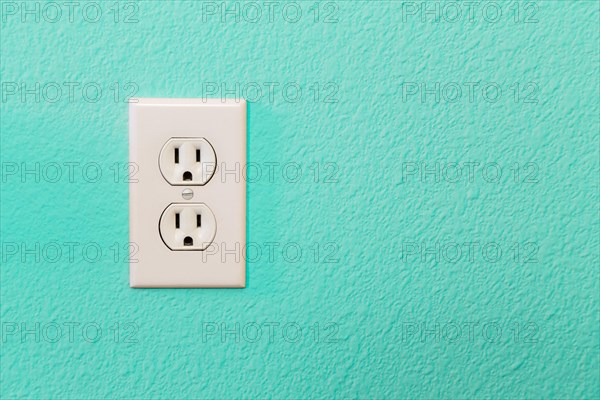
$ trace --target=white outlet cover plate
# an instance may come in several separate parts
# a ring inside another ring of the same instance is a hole
[[[246,124],[246,102],[242,99],[182,99],[136,98],[129,101],[129,159],[132,171],[138,171],[130,176],[129,191],[129,235],[134,251],[130,255],[130,287],[138,288],[244,288],[246,280],[246,261],[242,252],[246,244],[246,183],[242,176],[231,171],[242,171],[246,163]],[[215,174],[204,186],[170,185],[162,175],[159,166],[159,156],[163,147],[171,138],[203,138],[211,144],[216,154]],[[159,221],[165,208],[174,203],[204,204],[213,212],[216,222],[216,233],[212,243],[205,251],[174,251],[169,249],[162,240],[159,230]],[[186,199],[181,193],[193,191],[193,197]]]

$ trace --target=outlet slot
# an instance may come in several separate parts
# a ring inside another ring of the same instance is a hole
[[[178,212],[175,216],[175,225],[176,229],[179,229],[180,227],[180,215]]]
[[[175,148],[174,151],[174,162],[175,164],[179,164],[179,148]]]
[[[183,181],[192,181],[193,177],[191,172],[187,171],[183,173]]]
[[[199,164],[200,160],[200,149],[196,149],[196,162],[198,162]]]
[[[184,238],[184,240],[183,245],[186,246],[193,246],[193,239],[190,237],[188,236]]]
[[[200,228],[201,226],[201,215],[197,215],[197,227]]]

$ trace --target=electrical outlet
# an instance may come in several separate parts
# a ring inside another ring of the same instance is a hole
[[[215,171],[216,161],[216,155],[214,150],[210,143],[204,138],[172,138],[167,141],[161,151],[159,158],[159,167],[162,174],[166,181],[173,185],[205,185],[212,177]]]
[[[246,243],[246,183],[239,172],[246,166],[246,101],[239,99],[173,99],[140,98],[129,101],[129,155],[132,174],[129,186],[130,210],[130,241],[136,252],[130,254],[130,286],[135,288],[152,287],[245,287],[246,263],[242,252]]]
[[[160,217],[159,230],[162,240],[169,249],[176,251],[188,250],[195,251],[199,250],[203,251],[212,243],[216,233],[216,220],[214,215],[207,205],[199,203],[176,203],[168,206]]]

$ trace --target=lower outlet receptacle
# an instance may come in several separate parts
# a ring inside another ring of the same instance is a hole
[[[201,203],[175,203],[168,206],[161,215],[159,226],[160,234],[163,241],[168,248],[174,251],[201,251],[206,249],[212,242],[216,233],[216,219],[209,207]]]

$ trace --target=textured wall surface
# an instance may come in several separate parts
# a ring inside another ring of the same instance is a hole
[[[79,3],[71,12],[63,3],[2,2],[1,38],[2,265],[1,270],[1,398],[7,399],[312,397],[410,398],[599,398],[599,49],[599,7],[596,1],[485,2],[470,12],[464,3],[427,3],[432,13],[423,14],[421,3],[379,2],[278,3],[272,13],[264,2],[229,4],[228,13],[220,15],[220,2]],[[127,97],[235,97],[236,84],[249,100],[249,159],[252,165],[248,210],[248,288],[241,290],[132,290],[128,285],[127,106]]]

